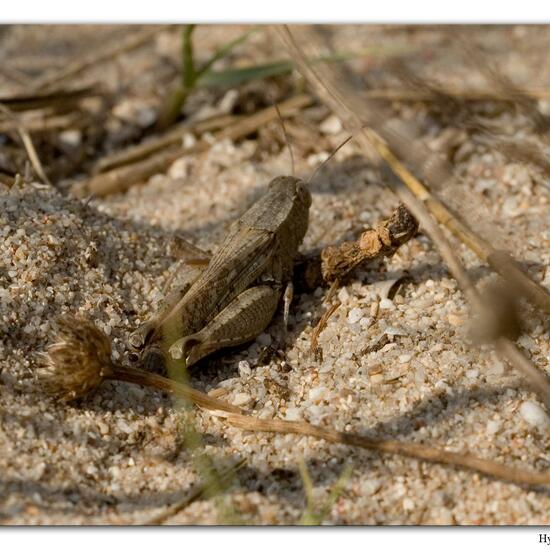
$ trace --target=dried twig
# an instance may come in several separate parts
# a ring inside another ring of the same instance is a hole
[[[313,355],[317,356],[319,352],[318,339],[322,331],[326,328],[328,321],[338,308],[342,304],[338,301],[330,306],[323,314],[319,321],[313,330],[311,337],[310,344],[310,350]]]
[[[114,193],[127,191],[134,184],[146,181],[150,176],[164,171],[172,163],[183,155],[199,153],[209,149],[213,144],[201,140],[195,145],[187,149],[179,147],[165,151],[129,166],[116,169],[96,176],[87,181],[74,185],[71,191],[76,195],[82,197],[92,194],[99,196],[104,196]],[[242,138],[276,118],[277,114],[274,107],[269,107],[241,120],[219,132],[214,137],[215,141],[226,139],[236,140]],[[297,95],[281,103],[279,108],[283,116],[288,116],[309,105],[313,101],[310,95]]]
[[[324,282],[329,283],[337,279],[342,280],[354,269],[362,263],[377,258],[392,256],[398,248],[407,242],[417,233],[418,223],[404,206],[400,205],[389,219],[362,233],[359,239],[355,241],[347,241],[338,245],[326,247],[322,252],[322,271]]]
[[[302,422],[288,421],[276,419],[260,419],[249,416],[229,414],[226,418],[231,425],[246,430],[288,434],[291,433],[313,437],[335,443],[339,443],[386,453],[392,453],[427,461],[451,465],[480,472],[486,475],[514,483],[534,485],[550,485],[550,474],[546,473],[532,472],[503,465],[491,460],[483,459],[474,455],[451,452],[434,446],[394,440],[376,439],[328,429]]]

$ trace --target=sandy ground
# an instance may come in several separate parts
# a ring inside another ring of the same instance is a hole
[[[0,325],[4,334],[0,344],[0,494],[0,521],[10,524],[131,524],[145,522],[184,495],[198,475],[183,441],[183,425],[188,419],[165,394],[114,382],[105,383],[93,396],[69,405],[55,404],[37,393],[34,378],[38,352],[51,342],[55,316],[63,312],[87,315],[112,338],[115,359],[125,359],[127,335],[152,312],[174,264],[168,250],[175,231],[207,250],[214,250],[229,224],[247,208],[274,176],[289,172],[289,156],[285,149],[258,157],[256,141],[216,143],[206,154],[179,159],[170,170],[123,194],[85,204],[38,183],[0,189]],[[284,353],[281,315],[251,344],[204,361],[191,370],[192,384],[206,391],[225,387],[227,400],[247,405],[261,418],[301,419],[340,430],[431,444],[453,451],[468,451],[513,466],[543,471],[549,467],[550,421],[536,395],[523,387],[521,378],[487,348],[478,348],[469,341],[466,301],[430,241],[421,233],[389,259],[366,266],[337,294],[341,304],[319,339],[324,359],[316,360],[310,353],[311,330],[325,309],[323,289],[295,296]],[[291,524],[299,521],[306,506],[298,465],[303,458],[313,480],[315,501],[321,506],[347,465],[352,470],[343,492],[323,521],[330,524],[548,524],[550,494],[445,466],[350,448],[298,436],[250,434],[228,426],[220,419],[199,410],[195,420],[207,454],[220,466],[245,457],[247,465],[237,474],[223,507],[217,499],[199,499],[168,521],[179,524],[209,524],[223,521],[227,506],[241,522],[253,524]],[[550,289],[550,224],[548,191],[529,169],[485,148],[460,144],[467,152],[457,162],[468,195],[475,196],[482,216],[494,220],[493,230],[536,279]],[[303,250],[335,242],[387,217],[397,204],[371,165],[350,146],[342,150],[312,185],[313,202]],[[550,375],[548,323],[526,306],[526,333],[518,340],[537,366]],[[475,281],[483,288],[494,277],[464,246],[456,245]],[[409,109],[425,127],[424,141],[435,148],[445,128]],[[297,172],[306,177],[320,158],[297,156]],[[408,276],[393,300],[384,297],[390,280]],[[324,126],[328,143],[337,144],[345,134],[332,124]],[[521,115],[502,114],[495,119],[522,127]],[[265,347],[273,349],[265,362]]]

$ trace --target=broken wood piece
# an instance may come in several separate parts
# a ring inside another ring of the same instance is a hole
[[[341,280],[362,263],[376,258],[393,255],[397,249],[411,239],[416,233],[418,229],[418,223],[405,206],[400,205],[389,219],[366,231],[355,241],[347,241],[339,245],[326,247],[321,253],[322,263],[322,272],[324,281],[328,283],[337,279]]]

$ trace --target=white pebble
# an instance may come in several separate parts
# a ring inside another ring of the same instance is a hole
[[[546,429],[550,427],[550,419],[547,414],[541,406],[536,403],[532,401],[525,401],[521,406],[519,410],[521,415],[526,422],[532,426],[537,427],[541,429]]]
[[[365,495],[369,496],[375,494],[382,486],[382,481],[376,478],[374,479],[369,479],[362,483],[362,491]]]
[[[325,134],[336,134],[342,130],[342,124],[338,117],[331,115],[323,121],[319,127],[321,131]]]
[[[401,354],[398,359],[401,364],[407,363],[411,361],[412,355],[408,354]]]
[[[347,301],[350,297],[349,292],[348,292],[346,287],[342,287],[338,292],[338,298],[341,303],[343,303]]]
[[[470,379],[475,379],[477,378],[479,374],[479,370],[477,369],[471,369],[466,372],[466,377]]]
[[[251,374],[251,369],[249,363],[245,360],[241,360],[243,361],[239,361],[238,366],[239,374],[242,378]]]
[[[296,421],[301,419],[301,413],[300,409],[295,407],[291,407],[286,410],[285,419],[291,421]]]
[[[238,406],[243,406],[251,402],[252,398],[249,394],[245,393],[237,393],[234,398],[233,401],[233,405]]]
[[[492,435],[496,433],[500,430],[501,426],[501,422],[496,420],[492,420],[488,422],[487,421],[486,431],[488,435]]]
[[[362,309],[357,307],[355,307],[349,311],[347,318],[348,323],[351,324],[357,323],[359,320],[363,318],[364,314]]]
[[[326,396],[328,392],[327,388],[323,386],[318,386],[311,389],[308,394],[308,398],[313,401],[316,402],[322,401]]]
[[[392,300],[391,300],[387,298],[383,298],[380,302],[379,305],[380,309],[391,310],[395,309],[395,305]]]

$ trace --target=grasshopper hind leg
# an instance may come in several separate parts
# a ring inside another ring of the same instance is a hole
[[[252,340],[268,326],[274,316],[280,297],[280,290],[269,285],[261,285],[245,290],[240,294],[208,324],[203,329],[196,333],[179,339],[170,347],[169,352],[171,358],[178,360],[185,358],[186,367],[190,366],[205,356],[222,348],[235,346]]]
[[[166,283],[163,293],[166,297],[160,301],[157,312],[152,316],[139,325],[139,327],[128,337],[128,343],[134,350],[139,351],[144,349],[149,342],[153,333],[163,320],[172,310],[188,291],[192,285],[206,267],[207,263],[201,264],[189,264],[187,260],[182,260],[183,265],[177,267]]]

